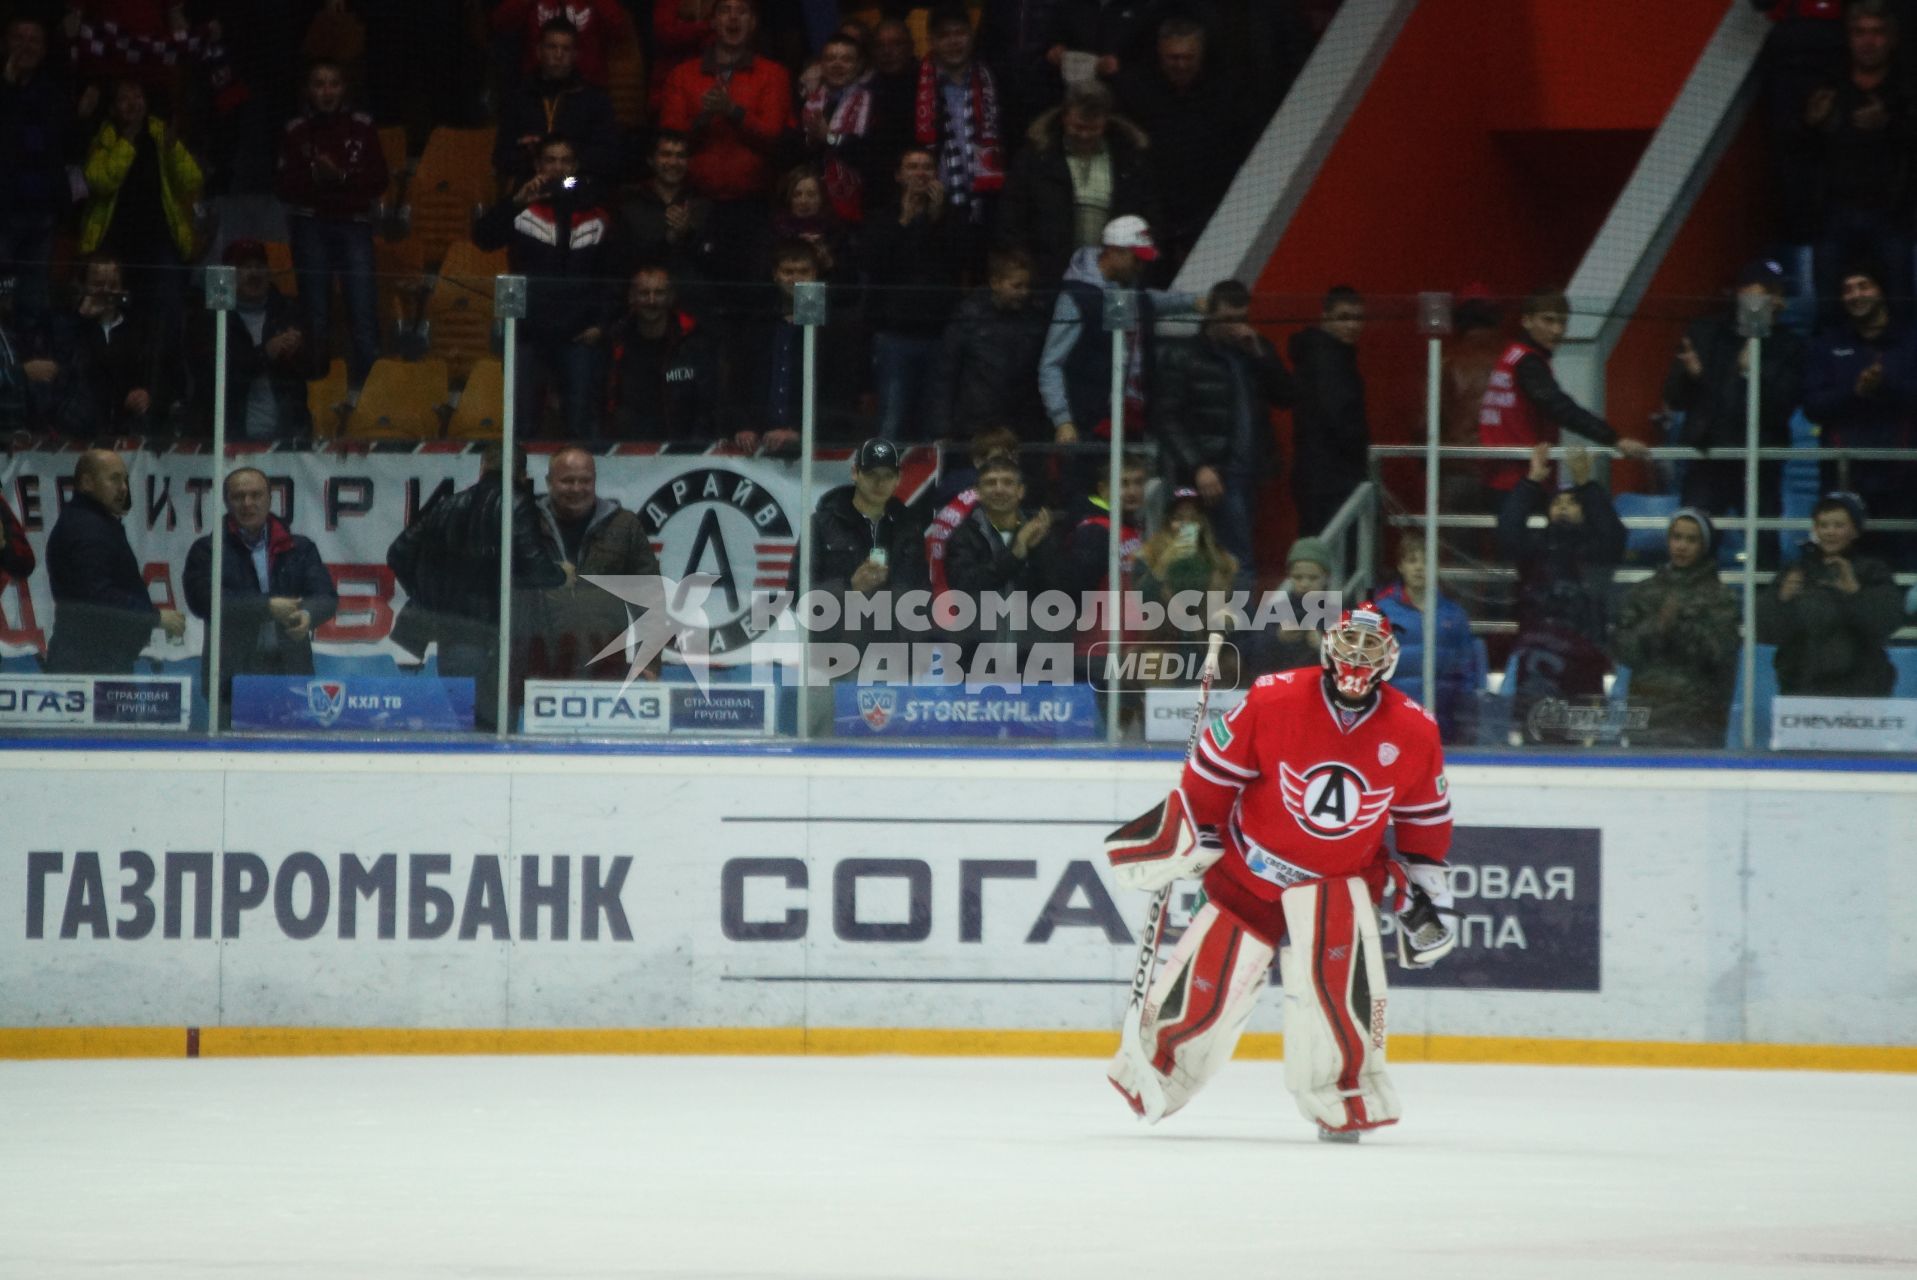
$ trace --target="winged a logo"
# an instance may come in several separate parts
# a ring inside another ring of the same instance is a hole
[[[1341,839],[1376,824],[1388,808],[1396,788],[1372,789],[1362,774],[1344,762],[1328,762],[1314,765],[1301,772],[1280,762],[1280,790],[1286,808],[1306,833],[1324,840]]]

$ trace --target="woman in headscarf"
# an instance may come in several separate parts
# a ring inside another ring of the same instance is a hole
[[[1634,710],[1648,713],[1648,724],[1629,730],[1634,746],[1717,747],[1724,739],[1738,656],[1739,610],[1736,595],[1720,581],[1714,550],[1715,530],[1707,515],[1694,507],[1674,513],[1667,529],[1667,561],[1652,577],[1634,585],[1626,594],[1612,642],[1615,660],[1631,668],[1629,699]]]

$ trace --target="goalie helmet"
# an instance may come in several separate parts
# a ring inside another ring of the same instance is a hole
[[[1322,664],[1338,695],[1348,701],[1357,702],[1367,697],[1394,672],[1399,656],[1399,646],[1387,617],[1370,601],[1343,612],[1335,627],[1326,632],[1320,650]]]

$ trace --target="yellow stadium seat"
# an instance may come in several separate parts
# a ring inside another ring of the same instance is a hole
[[[266,241],[265,246],[269,268],[272,273],[272,283],[288,298],[298,298],[298,281],[289,244],[278,241]]]
[[[635,36],[611,51],[608,60],[608,90],[613,103],[618,124],[627,131],[639,128],[646,122],[647,104],[645,71],[642,53]]]
[[[475,207],[489,203],[494,193],[491,155],[495,130],[438,128],[431,133],[410,186],[413,236],[420,239],[424,263],[436,266],[450,245],[468,237]]]
[[[460,367],[491,353],[494,316],[494,279],[510,270],[505,251],[483,252],[463,238],[448,249],[435,286],[427,300],[425,314],[431,351]]]
[[[466,440],[496,440],[503,435],[503,368],[500,361],[488,358],[476,361],[458,403],[454,408],[447,429],[448,438]]]
[[[433,359],[412,362],[384,359],[375,362],[346,427],[345,438],[357,440],[422,440],[439,438],[441,431],[441,413],[449,397],[447,363]]]

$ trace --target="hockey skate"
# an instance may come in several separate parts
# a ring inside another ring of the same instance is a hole
[[[1321,1124],[1317,1128],[1317,1140],[1324,1143],[1345,1144],[1358,1144],[1361,1139],[1361,1132],[1357,1130],[1333,1130],[1325,1127]]]

